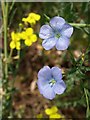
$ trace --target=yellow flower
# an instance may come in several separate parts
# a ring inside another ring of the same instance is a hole
[[[27,37],[33,34],[33,29],[31,28],[27,28],[26,30],[21,32],[21,39],[27,39]]]
[[[46,109],[45,112],[49,117],[50,119],[53,118],[64,118],[64,116],[58,113],[56,112],[58,112],[58,108],[56,106],[52,106],[54,107],[48,108]]]
[[[58,114],[59,113],[56,113],[52,114],[48,117],[51,118],[62,118],[62,115]]]
[[[27,20],[27,22],[31,24],[31,25],[34,24],[32,25],[36,24],[36,20],[32,17],[28,17]]]
[[[20,50],[20,41],[21,37],[20,39],[20,33],[18,33],[12,32],[11,35],[11,39],[12,39],[10,43],[10,48],[12,49],[17,48],[15,49]]]
[[[29,17],[37,21],[41,20],[40,19],[40,15],[35,13],[31,13],[30,12]]]
[[[37,40],[37,36],[34,34],[31,35],[31,40],[32,42],[36,42]]]
[[[11,41],[10,44],[10,48],[12,49],[17,48],[15,49],[20,50],[20,42]]]
[[[50,115],[57,112],[58,110],[59,109],[55,106],[51,107],[53,108],[47,108],[45,111],[46,114],[49,115]]]
[[[26,25],[28,21],[28,16],[27,18],[22,18],[22,20]]]
[[[29,23],[32,25],[32,24],[36,24],[36,21],[39,21],[41,17],[39,14],[33,13],[29,13],[28,17],[27,18],[23,18],[22,21],[26,23],[28,22]]]
[[[37,40],[37,38],[36,34],[33,34],[33,29],[31,28],[27,28],[25,32],[24,30],[21,34],[21,38],[24,40],[26,41],[24,41],[25,45],[29,46],[33,45],[31,44]]]
[[[15,33],[14,30],[11,34],[11,37],[13,41],[17,41],[20,40],[20,33]]]
[[[82,60],[83,62],[85,58],[85,54],[83,53],[81,58]]]
[[[21,33],[21,38],[23,41],[26,37],[26,33],[27,32],[23,31]]]
[[[21,23],[19,23],[19,27],[23,27],[23,24]]]
[[[34,34],[30,35],[25,36],[27,37],[25,40],[25,45],[29,46],[33,44],[32,43],[36,41],[37,40],[37,36]]]
[[[42,114],[38,114],[37,117],[38,120],[42,120],[40,119],[44,117],[43,116]]]
[[[33,33],[33,29],[31,28],[27,28],[26,30],[26,34],[29,35],[29,34],[32,35]]]
[[[27,46],[31,46],[32,45],[32,41],[29,40],[31,39],[26,39],[25,42],[26,47]]]

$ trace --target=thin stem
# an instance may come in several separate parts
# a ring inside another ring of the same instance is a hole
[[[77,27],[90,27],[90,24],[86,24],[76,23],[68,23],[72,26]]]
[[[84,92],[85,94],[87,107],[86,114],[86,118],[90,117],[89,116],[89,102],[87,92],[88,92],[86,88],[84,88]]]
[[[8,65],[7,60],[8,56],[7,47],[7,31],[8,17],[8,3],[5,4],[5,2],[2,2],[2,6],[3,16],[3,21],[4,35],[4,49],[5,61],[6,61],[5,64],[5,79],[9,78],[8,77]]]
[[[71,26],[76,27],[90,27],[90,24],[86,24],[78,23],[69,23]],[[50,17],[45,14],[43,15],[48,19],[46,20],[50,20]]]
[[[13,49],[10,50],[9,59],[11,59],[13,51]]]
[[[50,17],[45,14],[43,15],[48,19],[46,20],[50,20]]]
[[[4,54],[5,58],[4,69],[4,74],[3,79],[4,77],[3,81],[3,85],[4,91],[5,93],[3,97],[5,100],[3,102],[3,112],[4,110],[2,117],[3,115],[8,116],[9,114],[9,109],[7,110],[7,106],[8,104],[8,108],[9,108],[11,103],[10,102],[9,97],[10,97],[9,93],[9,89],[7,88],[9,88],[8,79],[8,45],[7,34],[8,30],[7,32],[8,22],[8,9],[9,5],[8,2],[6,2],[3,0],[1,2],[2,9],[3,27],[4,41]]]
[[[17,51],[17,55],[20,59],[20,50]],[[18,69],[19,65],[19,60],[18,58],[18,62],[16,66],[16,69]]]

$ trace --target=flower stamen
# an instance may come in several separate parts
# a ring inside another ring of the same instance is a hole
[[[60,38],[60,33],[58,33],[54,36],[57,38]]]
[[[51,87],[57,82],[53,79],[51,79],[49,83]]]

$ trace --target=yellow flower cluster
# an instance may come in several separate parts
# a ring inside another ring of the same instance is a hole
[[[34,32],[32,28],[27,28],[26,30],[21,32],[22,33],[17,33],[13,32],[11,33],[11,37],[12,39],[10,43],[10,48],[12,49],[17,48],[15,49],[20,50],[20,41],[23,40],[24,40],[25,45],[27,46],[31,46],[33,42],[36,42],[37,41],[37,37],[36,34],[32,33]]]
[[[36,42],[37,41],[37,37],[35,33],[34,35],[34,32],[32,28],[27,28],[26,30],[21,32],[22,33],[18,33],[12,32],[11,35],[12,41],[10,43],[10,48],[12,49],[17,48],[15,49],[20,50],[20,40],[24,40],[25,45],[27,46],[31,46],[33,42]]]
[[[64,118],[63,115],[62,115],[58,113],[56,112],[58,112],[58,108],[55,106],[53,106],[53,107],[45,109],[45,113],[49,116],[50,120],[52,118],[59,118],[57,119],[61,118]]]
[[[17,48],[15,49],[20,50],[20,49],[21,45],[20,47],[21,43],[20,45],[21,40],[24,40],[24,44],[27,46],[31,46],[33,42],[36,42],[37,41],[37,37],[35,33],[34,35],[34,31],[33,28],[29,27],[28,28],[24,28],[26,29],[20,32],[17,33],[13,32],[15,31],[11,32],[11,39],[12,39],[10,43],[10,48],[12,49]],[[35,22],[40,20],[40,15],[35,13],[30,13],[27,18],[23,18],[22,21],[24,21],[26,23],[30,23],[31,25],[37,23]],[[22,22],[21,24],[20,22],[19,27],[21,27],[22,29],[23,25]]]
[[[29,17],[23,18],[22,17],[22,21],[25,23],[30,23],[32,26],[32,24],[36,24],[36,21],[39,21],[41,16],[39,14],[33,13],[31,13],[27,16]]]

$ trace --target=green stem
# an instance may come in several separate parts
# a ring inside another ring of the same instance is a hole
[[[90,27],[90,24],[86,24],[76,23],[68,23],[72,26],[77,27]]]
[[[90,24],[86,24],[78,23],[69,23],[71,26],[76,27],[90,27]],[[50,20],[50,17],[45,14],[43,15],[48,19],[46,20]]]
[[[19,58],[16,66],[16,69],[18,69],[19,65]],[[17,51],[17,57],[18,55],[20,59],[20,50]]]
[[[3,21],[4,35],[4,48],[5,62],[5,72],[4,70],[5,74],[4,72],[5,76],[5,79],[9,78],[8,77],[8,65],[7,60],[8,56],[7,47],[7,31],[8,17],[8,3],[5,4],[5,2],[2,2],[2,6],[3,16]]]
[[[84,92],[85,94],[87,107],[86,114],[86,118],[90,117],[89,116],[89,111],[90,113],[89,108],[89,103],[88,96],[87,92],[88,92],[86,88],[84,88]]]
[[[9,61],[11,59],[13,51],[13,49],[11,49],[10,52],[9,57]]]
[[[9,108],[11,103],[10,100],[10,95],[9,91],[8,87],[9,89],[8,78],[8,41],[7,36],[8,30],[7,32],[8,24],[8,9],[9,5],[7,1],[6,3],[4,0],[1,1],[2,10],[2,14],[3,18],[2,16],[3,20],[3,28],[4,42],[4,54],[5,58],[4,61],[5,59],[4,63],[5,61],[4,66],[4,74],[3,79],[4,77],[3,81],[3,85],[4,93],[5,93],[3,97],[4,99],[3,103],[2,106],[3,104],[3,109],[2,110],[4,111],[2,116],[6,116],[5,117],[9,115]],[[8,111],[7,109],[8,106]]]
[[[48,21],[49,19],[50,21],[50,17],[45,14],[44,15]]]

